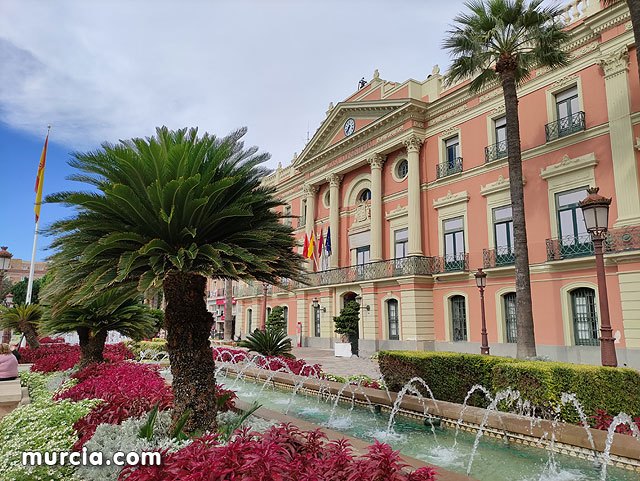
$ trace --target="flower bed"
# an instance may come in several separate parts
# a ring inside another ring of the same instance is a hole
[[[369,448],[366,455],[355,457],[347,441],[343,440],[329,442],[321,430],[305,432],[292,425],[279,425],[271,428],[262,435],[246,429],[239,431],[235,438],[225,445],[220,443],[216,435],[205,435],[183,449],[164,455],[162,466],[127,467],[118,478],[122,481],[171,481],[175,479],[188,479],[192,481],[206,481],[214,479],[301,481],[321,480],[328,481],[431,481],[435,479],[435,471],[428,466],[412,472],[405,471],[407,466],[401,462],[399,454],[387,445],[377,442]]]
[[[64,371],[72,368],[80,361],[80,346],[62,342],[43,343],[39,348],[33,349],[26,347],[20,349],[20,364],[33,363],[32,370],[45,373],[59,371]],[[115,344],[106,344],[104,352],[105,361],[116,362],[128,359],[134,359],[134,354],[122,343]]]

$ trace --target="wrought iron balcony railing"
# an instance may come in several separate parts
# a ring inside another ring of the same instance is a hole
[[[436,168],[436,175],[438,179],[454,174],[458,173],[463,171],[463,158],[459,157],[449,161],[447,161],[437,165]]]
[[[466,253],[460,253],[458,254],[454,254],[446,255],[439,259],[439,264],[437,267],[437,273],[453,272],[458,271],[469,271],[468,254]]]
[[[491,268],[512,265],[515,263],[515,254],[512,246],[500,246],[495,249],[483,249],[483,268]]]
[[[571,115],[557,120],[546,125],[545,128],[546,138],[547,142],[581,131],[585,130],[585,113],[581,111]]]
[[[486,163],[490,162],[507,157],[507,142],[508,141],[504,140],[485,147],[485,161]]]
[[[590,234],[585,234],[577,237],[565,237],[558,239],[547,239],[547,260],[551,261],[583,256],[592,256],[594,252]],[[603,247],[605,253],[617,253],[629,251],[640,250],[640,226],[630,226],[609,231],[604,241]]]

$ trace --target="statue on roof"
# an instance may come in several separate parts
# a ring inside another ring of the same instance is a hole
[[[364,77],[362,77],[358,84],[358,90],[364,88],[367,84],[367,83]]]
[[[374,72],[373,76],[373,80],[380,80],[380,75],[378,69],[375,69]]]

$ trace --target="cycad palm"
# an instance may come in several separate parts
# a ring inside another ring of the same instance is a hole
[[[256,154],[257,148],[245,149],[240,139],[246,131],[240,130],[222,139],[208,134],[198,137],[196,129],[171,131],[163,127],[152,138],[123,141],[117,145],[104,144],[101,150],[87,154],[76,153],[70,164],[83,173],[72,178],[94,185],[98,192],[67,192],[48,197],[47,201],[65,204],[77,208],[77,215],[54,224],[51,231],[58,236],[53,243],[56,262],[81,262],[84,267],[66,278],[69,285],[85,285],[84,292],[110,285],[136,283],[140,291],[162,286],[166,300],[165,323],[173,380],[176,420],[187,408],[194,412],[187,428],[206,430],[215,426],[214,364],[208,338],[213,321],[204,301],[206,277],[253,278],[274,284],[280,276],[298,278],[302,259],[293,252],[294,244],[291,228],[282,223],[275,210],[280,204],[273,196],[273,189],[260,186],[266,171],[258,166],[268,158],[268,154]],[[86,270],[93,273],[84,279]]]
[[[24,305],[25,304],[3,309],[0,312],[0,329],[11,329],[16,330],[24,334],[26,340],[29,347],[34,349],[40,346],[38,339],[38,329],[42,316],[42,308],[37,304],[32,304]]]
[[[529,78],[534,68],[545,66],[555,68],[568,64],[568,56],[561,48],[567,36],[558,20],[559,10],[554,7],[542,7],[542,0],[534,0],[529,3],[523,0],[476,0],[465,4],[469,12],[458,15],[454,20],[456,24],[442,45],[455,57],[447,77],[452,81],[471,78],[470,89],[476,92],[495,82],[502,87],[506,110],[507,149],[514,231],[516,292],[517,304],[517,357],[531,357],[536,355],[533,317],[532,312],[530,279],[522,179],[521,150],[518,113],[517,86]]]
[[[152,335],[156,328],[156,320],[150,308],[141,304],[139,299],[128,289],[108,289],[78,303],[73,303],[72,296],[55,297],[55,304],[50,307],[41,325],[42,331],[51,334],[77,332],[81,351],[80,368],[92,363],[104,361],[103,353],[108,331],[117,331],[123,335],[137,340]],[[44,297],[45,301],[49,298],[45,289]]]

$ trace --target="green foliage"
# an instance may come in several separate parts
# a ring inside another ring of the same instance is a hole
[[[4,329],[6,328],[16,330],[22,332],[23,329],[29,325],[35,330],[37,330],[43,313],[42,308],[37,304],[30,304],[28,305],[20,304],[13,307],[0,309],[0,328]]]
[[[28,278],[25,278],[13,285],[10,290],[13,295],[13,304],[26,304],[26,296],[28,284]],[[40,291],[48,282],[49,277],[46,275],[39,279],[34,279],[32,287],[32,291],[31,304],[39,304],[39,295]]]
[[[247,335],[245,339],[241,341],[238,345],[249,349],[250,351],[254,351],[266,356],[272,356],[295,357],[291,354],[292,346],[291,340],[284,331],[278,330],[266,329],[265,331],[257,330],[252,333]]]
[[[244,422],[258,410],[262,406],[258,403],[254,402],[247,410],[242,412],[239,416],[233,418],[229,422],[219,426],[219,431],[221,435],[223,442],[228,442],[231,438],[234,432],[242,426]]]
[[[324,373],[324,379],[330,381],[341,383],[343,384],[347,382],[347,378],[342,376],[337,375],[328,373]]]
[[[52,305],[50,315],[46,316],[42,324],[42,331],[52,334],[70,332],[83,328],[89,329],[93,333],[103,332],[114,330],[133,339],[140,339],[153,334],[155,329],[156,321],[151,309],[140,303],[137,297],[132,297],[130,291],[125,289],[107,289],[80,303],[70,303],[68,297],[60,299]]]
[[[519,390],[523,397],[538,407],[543,415],[550,415],[561,406],[561,393],[575,393],[587,416],[595,414],[598,408],[612,414],[624,412],[634,417],[640,415],[640,372],[627,368],[614,368],[554,362],[529,361],[525,362],[495,365],[492,374],[492,388],[496,391],[509,387]],[[575,422],[579,420],[577,413],[571,405],[561,409],[561,418],[566,421]]]
[[[164,311],[161,309],[149,308],[149,314],[154,318],[153,335],[157,335],[157,334],[164,326]]]
[[[284,308],[281,306],[275,306],[272,310],[267,319],[266,324],[267,329],[280,330],[286,332],[287,327],[286,322],[284,318]]]
[[[500,363],[515,363],[515,359],[475,354],[464,354],[448,352],[402,351],[380,351],[378,360],[381,372],[389,389],[397,392],[413,377],[422,377],[430,387],[436,399],[457,403],[462,403],[469,390],[477,383],[490,389],[492,382],[492,371],[494,366]],[[470,401],[471,405],[484,406],[483,397],[474,395]]]
[[[49,231],[57,237],[51,244],[56,253],[51,257],[58,266],[73,266],[61,280],[66,286],[62,290],[77,289],[75,297],[79,298],[116,283],[135,285],[142,292],[160,288],[168,273],[191,273],[204,276],[237,279],[251,278],[275,284],[280,277],[301,278],[302,257],[296,253],[291,227],[283,223],[277,209],[282,203],[274,197],[275,188],[263,186],[261,182],[267,171],[259,166],[269,158],[268,154],[257,154],[257,147],[245,149],[242,140],[247,129],[241,129],[222,139],[208,133],[198,137],[197,129],[170,130],[162,126],[153,137],[125,140],[116,145],[104,143],[98,151],[75,154],[70,163],[78,172],[71,179],[91,185],[95,188],[60,193],[46,197],[46,201],[71,206],[77,214],[54,223]]]
[[[32,403],[44,400],[51,400],[52,396],[52,392],[47,387],[50,379],[53,377],[50,373],[44,373],[25,371],[21,371],[19,374],[21,385],[28,388],[29,396]]]
[[[73,467],[67,466],[48,466],[26,467],[21,465],[21,453],[25,451],[55,452],[64,451],[70,451],[77,438],[73,426],[76,421],[87,414],[100,401],[94,400],[86,400],[79,402],[72,402],[67,400],[53,403],[49,400],[42,399],[39,401],[19,407],[0,420],[0,479],[7,480],[27,479],[34,481],[64,481],[72,479]]]
[[[358,332],[358,327],[360,311],[360,306],[358,302],[354,301],[350,301],[346,303],[339,316],[334,317],[335,328],[335,332],[339,334],[351,335]]]
[[[562,47],[568,36],[562,23],[559,7],[554,5],[542,7],[543,0],[520,1],[500,0],[474,0],[465,4],[469,11],[460,14],[454,18],[454,27],[448,31],[442,46],[449,51],[454,60],[446,77],[451,82],[473,77],[469,89],[477,92],[489,84],[498,81],[501,73],[508,70],[514,72],[516,84],[527,80],[534,69],[544,66],[552,68],[562,67],[568,63],[568,54]]]

